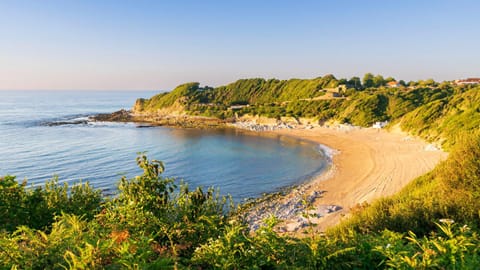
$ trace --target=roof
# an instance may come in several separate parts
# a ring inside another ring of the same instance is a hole
[[[392,82],[389,82],[388,81],[387,86],[397,86],[400,84],[396,81],[390,81]]]
[[[476,84],[480,83],[480,78],[468,78],[466,79],[456,80],[455,83],[460,84]]]
[[[458,81],[462,82],[480,82],[480,78],[466,78],[468,79],[460,80]]]

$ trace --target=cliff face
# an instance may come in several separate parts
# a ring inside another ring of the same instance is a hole
[[[137,114],[139,114],[143,112],[145,103],[145,99],[141,98],[137,99],[132,109],[132,113]]]
[[[175,111],[179,111],[180,107],[182,107],[191,96],[195,95],[199,87],[199,83],[194,82],[180,85],[170,92],[161,93],[154,96],[149,99],[138,99],[135,103],[132,109],[132,112],[137,113],[149,114],[156,113],[166,109],[168,110],[170,108]]]
[[[184,105],[182,104],[182,100],[180,99],[176,101],[170,106],[155,108],[147,107],[146,108],[144,99],[138,99],[135,103],[132,109],[132,113],[137,117],[146,117],[155,116],[164,117],[168,116],[171,117],[180,116],[184,116],[188,115]]]

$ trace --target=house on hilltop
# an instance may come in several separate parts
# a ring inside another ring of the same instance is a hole
[[[391,81],[387,83],[386,86],[390,88],[396,88],[401,86],[401,84],[399,82],[395,81]]]
[[[327,96],[335,98],[336,97],[342,97],[342,93],[346,91],[347,89],[346,85],[339,85],[339,86],[332,88],[324,88],[319,91],[324,92],[325,92]]]
[[[468,79],[455,80],[455,84],[458,85],[471,85],[480,84],[480,78],[466,78]]]

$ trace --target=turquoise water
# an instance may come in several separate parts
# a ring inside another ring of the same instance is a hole
[[[230,194],[238,202],[246,198],[257,197],[264,193],[276,191],[281,188],[299,183],[322,171],[326,164],[325,156],[317,145],[283,136],[276,136],[269,138],[229,129],[223,130],[199,130],[158,127],[150,128],[139,128],[134,123],[91,123],[71,125],[47,126],[49,122],[80,120],[97,113],[117,111],[122,108],[129,109],[137,97],[151,97],[155,92],[125,91],[0,91],[0,175],[16,175],[18,180],[28,179],[29,184],[39,185],[56,175],[60,180],[72,183],[81,179],[90,181],[96,187],[110,194],[115,190],[117,181],[124,175],[130,177],[141,174],[135,163],[136,153],[146,151],[150,159],[162,160],[166,167],[165,175],[182,179],[191,186],[214,186],[219,188],[223,194]]]

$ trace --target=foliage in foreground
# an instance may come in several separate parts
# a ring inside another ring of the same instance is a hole
[[[48,229],[54,220],[54,217],[64,213],[82,215],[86,220],[90,220],[98,213],[102,199],[101,192],[92,188],[88,183],[79,183],[70,188],[67,183],[60,185],[57,178],[47,182],[44,187],[38,187],[30,189],[26,188],[26,180],[19,185],[14,176],[6,176],[0,179],[0,219],[1,229],[12,231],[21,225],[27,226],[36,229]]]
[[[277,233],[273,228],[279,221],[272,217],[266,220],[267,225],[252,233],[236,215],[230,200],[211,189],[204,191],[200,188],[191,191],[184,183],[178,186],[173,179],[160,177],[164,169],[162,162],[149,160],[142,154],[136,161],[144,171],[143,175],[130,179],[122,178],[119,183],[119,193],[111,198],[100,198],[99,193],[86,184],[72,188],[70,192],[55,182],[48,183],[46,187],[32,190],[16,183],[13,177],[2,178],[0,188],[2,222],[0,226],[0,269],[161,269],[178,268],[215,269],[401,269],[431,268],[452,269],[477,269],[480,265],[480,239],[475,224],[477,218],[474,214],[462,216],[460,212],[446,212],[439,216],[428,216],[429,208],[421,209],[430,223],[425,228],[413,226],[409,223],[396,223],[399,219],[383,219],[377,216],[369,220],[364,217],[359,220],[365,224],[354,223],[325,235],[315,233],[313,225],[307,229],[305,237],[293,237]],[[452,184],[473,194],[477,190],[479,162],[469,162],[457,158],[464,152],[458,149],[444,165],[436,170],[450,176]],[[25,209],[49,209],[46,215],[35,224],[33,219],[19,219],[14,217],[25,213]],[[467,158],[471,161],[480,151],[472,146],[479,141],[474,141],[465,149],[474,149]],[[464,210],[472,207],[460,199],[458,204],[451,206]],[[43,194],[42,200],[28,199],[36,193]],[[460,165],[464,170],[462,175],[457,171],[447,171]],[[452,214],[457,220],[438,219]],[[46,207],[45,201],[63,202]],[[23,202],[19,198],[31,204],[22,203],[17,207],[16,202]],[[376,221],[376,227],[372,227],[371,221]],[[404,219],[413,217],[405,213]],[[367,216],[372,210],[366,209]]]

